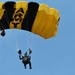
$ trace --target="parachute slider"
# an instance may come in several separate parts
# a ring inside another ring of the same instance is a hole
[[[2,29],[1,36],[5,36],[5,31],[3,30]]]

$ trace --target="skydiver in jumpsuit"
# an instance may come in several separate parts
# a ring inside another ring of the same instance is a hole
[[[18,52],[19,54],[19,59],[23,61],[21,62],[25,65],[24,66],[26,70],[26,66],[28,63],[31,70],[32,68],[31,62],[30,59],[31,61],[31,56],[30,55],[32,52],[29,48],[29,55],[26,54],[28,53],[26,52],[23,57],[21,54],[22,54],[20,49]]]

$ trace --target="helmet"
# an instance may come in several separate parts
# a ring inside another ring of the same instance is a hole
[[[26,56],[27,56],[27,52],[23,55]]]

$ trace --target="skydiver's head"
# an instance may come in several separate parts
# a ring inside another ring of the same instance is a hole
[[[27,56],[27,52],[23,55],[26,56]]]

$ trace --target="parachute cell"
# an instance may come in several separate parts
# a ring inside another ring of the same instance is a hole
[[[15,2],[10,1],[5,3],[0,3],[0,18],[2,25],[4,28],[5,29],[15,28],[20,29],[26,30],[38,35],[46,39],[49,38],[50,38],[56,35],[58,28],[58,23],[60,18],[60,14],[59,14],[58,10],[57,10],[54,8],[50,8],[48,5],[44,4],[39,4],[35,2],[28,2],[30,3],[23,1],[21,1]],[[1,27],[0,25],[0,29],[2,29]]]

